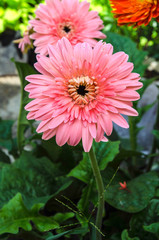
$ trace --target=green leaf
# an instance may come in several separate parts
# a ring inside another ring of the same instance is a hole
[[[5,164],[9,164],[10,163],[10,159],[1,149],[0,151],[0,164],[3,163],[2,166],[5,162]]]
[[[135,213],[140,211],[147,207],[147,206],[152,198],[155,194],[156,187],[159,186],[159,184],[158,175],[154,172],[151,172],[144,174],[128,182],[127,183],[127,187],[130,191],[124,190],[119,190],[120,184],[110,185],[105,194],[105,198],[106,202],[107,202],[114,207],[120,210],[131,213]]]
[[[94,144],[95,153],[96,155],[100,170],[104,170],[108,164],[109,162],[113,161],[113,160],[118,153],[119,151],[119,141],[115,142],[112,142],[110,141],[106,143],[105,142],[95,143]],[[83,153],[83,158],[80,162],[68,175],[76,178],[86,183],[89,183],[90,180],[93,176],[93,174],[89,157],[87,153]]]
[[[145,209],[141,212],[133,215],[130,222],[130,233],[133,237],[137,232],[137,234],[141,239],[148,240],[155,240],[159,238],[159,229],[158,225],[159,221],[159,201],[158,199],[154,199],[150,201],[150,202],[146,209]]]
[[[15,197],[8,202],[0,211],[0,234],[9,233],[16,234],[19,232],[19,228],[21,228],[25,230],[26,231],[30,231],[32,230],[32,226],[31,222],[33,222],[38,231],[44,232],[47,231],[52,230],[59,227],[59,224],[54,221],[52,217],[48,217],[40,215],[39,212],[40,208],[44,205],[40,204],[34,205],[32,209],[30,210],[27,209],[24,204],[20,193],[18,193]]]
[[[77,166],[73,169],[72,169],[68,175],[69,176],[74,177],[86,183],[88,183],[92,177],[92,171],[90,161],[88,156],[87,153],[84,153],[83,156],[83,158]]]
[[[86,209],[87,211],[90,204],[90,202],[94,202],[92,203],[96,204],[97,198],[96,192],[95,183],[94,179],[91,179],[87,186],[84,189],[83,187],[81,198],[79,202],[78,203],[78,207],[81,211],[82,212],[84,213]],[[89,212],[85,213],[88,214],[88,213]]]
[[[0,205],[1,207],[9,200],[18,192],[22,194],[24,201],[27,207],[32,207],[36,203],[46,203],[51,197],[55,196],[68,187],[73,181],[62,176],[58,169],[58,164],[54,164],[48,159],[44,157],[42,158],[37,158],[30,152],[23,152],[19,159],[18,159],[12,164],[6,165],[2,168],[0,178],[1,179],[0,184]]]
[[[9,150],[10,151],[11,151],[13,142],[12,141],[12,127],[14,123],[14,121],[12,120],[1,120],[0,118],[0,146],[5,148]]]
[[[61,168],[65,175],[66,174],[77,165],[77,161],[78,162],[82,159],[82,155],[83,149],[79,143],[77,146],[73,146],[73,147],[66,144],[62,147],[58,146],[54,138],[51,139],[46,141],[42,141],[42,147],[45,149],[46,153],[49,157],[51,159],[55,162],[57,162],[59,159],[61,164],[60,168],[60,170]]]
[[[97,159],[99,163],[99,166],[100,170],[104,170],[107,166],[109,162],[113,161],[116,156],[119,152],[119,147],[120,141],[118,141],[112,142],[110,141],[106,143],[102,142],[100,142],[96,144],[95,145],[95,150]]]
[[[58,239],[63,236],[68,234],[71,233],[72,230],[68,230],[66,231],[65,231],[61,233],[54,236],[52,236],[46,239],[47,240],[53,240]]]
[[[153,223],[147,226],[143,226],[144,230],[148,232],[154,233],[158,238],[159,236],[159,222],[155,223]]]
[[[142,51],[137,49],[136,43],[132,41],[129,37],[123,36],[119,34],[110,32],[106,32],[107,37],[105,41],[107,42],[105,43],[110,43],[112,44],[114,48],[114,52],[124,51],[125,53],[129,55],[129,61],[133,63],[134,65],[134,72],[136,72],[140,74],[142,76],[144,73],[147,67],[146,65],[143,65],[143,62],[147,53],[146,51]]]
[[[159,130],[153,130],[152,132],[153,134],[156,138],[157,139],[159,140]]]
[[[130,238],[127,230],[125,230],[122,232],[121,239],[122,240],[140,240],[138,237]]]
[[[45,240],[53,240],[58,239],[63,236],[66,235],[77,235],[82,234],[86,232],[86,229],[82,227],[81,228],[77,228],[63,232],[54,236],[48,238]]]
[[[27,82],[25,79],[26,76],[31,74],[35,74],[37,73],[33,68],[33,67],[28,64],[25,63],[15,62],[16,68],[17,68],[21,83],[21,102],[19,115],[18,120],[18,128],[17,135],[18,147],[20,152],[22,151],[23,147],[25,144],[25,139],[24,132],[26,129],[31,123],[31,122],[27,120],[26,115],[27,117],[27,113],[24,108],[29,101],[28,94],[24,89],[27,84]]]
[[[54,220],[60,224],[60,225],[67,220],[74,217],[75,214],[72,212],[68,212],[64,213],[58,213],[54,215]]]

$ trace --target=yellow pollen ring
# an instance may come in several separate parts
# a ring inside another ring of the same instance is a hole
[[[65,37],[64,36],[68,38],[68,37],[70,38],[73,34],[75,30],[75,29],[72,23],[68,21],[63,21],[65,22],[59,23],[57,31],[59,36],[61,37]]]
[[[87,76],[83,76],[75,78],[69,80],[68,83],[68,92],[70,96],[75,103],[79,105],[84,105],[88,104],[88,103],[96,98],[97,93],[98,89],[97,82],[94,80],[93,80]]]

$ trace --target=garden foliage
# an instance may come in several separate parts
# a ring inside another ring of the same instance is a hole
[[[14,121],[10,120],[0,120],[0,235],[0,239],[5,240],[25,240],[29,239],[33,240],[74,239],[84,240],[89,239],[94,240],[95,220],[96,208],[98,204],[96,185],[91,166],[87,153],[82,153],[82,143],[74,147],[66,145],[59,147],[56,143],[54,138],[50,140],[46,141],[41,140],[41,134],[36,133],[37,122],[25,119],[27,114],[23,107],[29,102],[28,94],[24,90],[26,83],[25,76],[32,74],[36,74],[36,70],[28,64],[15,62],[20,77],[21,85],[21,104],[19,114],[17,130],[17,137],[13,137],[12,130],[16,127]],[[143,116],[153,105],[139,108],[136,102],[134,106],[140,114],[137,118],[131,117],[133,133],[133,143],[131,142],[130,137],[126,139],[119,136],[118,132],[114,130],[109,142],[105,143],[93,143],[97,159],[102,176],[105,188],[104,196],[106,212],[104,216],[102,229],[103,239],[116,240],[155,240],[159,239],[159,195],[158,189],[159,185],[158,158],[157,152],[159,147],[158,115],[153,132],[154,136],[154,140],[151,153],[145,153],[141,147],[137,143],[137,139],[140,129],[138,125]],[[139,73],[142,77],[146,77],[146,73],[147,65],[143,64],[145,58],[149,53],[142,48],[142,42],[137,42],[137,32],[127,27],[122,27],[120,31],[115,25],[115,21],[110,12],[110,6],[102,1],[93,1],[94,5],[109,12],[109,16],[105,15],[103,10],[101,13],[105,26],[104,32],[107,36],[105,41],[112,44],[114,48],[114,52],[123,51],[129,55],[129,61],[133,62],[134,66],[134,72]],[[23,30],[28,20],[28,15],[34,13],[34,7],[38,2],[33,0],[27,1],[2,1],[0,4],[0,29],[1,33],[5,28],[11,28],[15,30]],[[154,80],[153,78],[142,78],[143,87],[139,92],[142,96],[147,88]],[[120,189],[119,182],[127,182],[127,189]],[[15,159],[12,164],[8,155],[10,155]],[[144,27],[141,31],[146,31]]]

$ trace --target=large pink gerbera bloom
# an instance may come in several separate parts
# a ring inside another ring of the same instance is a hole
[[[128,124],[121,114],[133,116],[138,116],[137,112],[132,107],[131,101],[139,100],[139,94],[135,91],[143,86],[139,81],[140,77],[138,73],[130,73],[133,69],[133,64],[128,62],[128,56],[123,52],[112,54],[113,48],[111,44],[106,44],[101,41],[96,44],[94,49],[87,43],[80,43],[73,47],[67,38],[60,39],[56,46],[49,46],[49,57],[38,55],[35,67],[41,74],[27,76],[26,79],[31,83],[26,86],[25,90],[30,92],[29,97],[35,99],[27,105],[25,109],[31,112],[27,116],[28,119],[35,119],[41,121],[36,132],[43,132],[43,139],[47,140],[56,135],[56,143],[61,146],[67,143],[73,146],[77,145],[82,139],[84,149],[87,153],[91,147],[94,138],[96,142],[108,140],[103,134],[110,135],[113,127],[112,121],[124,128],[128,128]]]
[[[93,47],[97,41],[92,38],[98,38],[102,39],[106,37],[104,34],[99,31],[103,28],[103,22],[99,17],[97,12],[93,11],[89,11],[90,4],[85,1],[80,3],[79,0],[46,0],[46,5],[40,4],[39,8],[36,11],[36,18],[30,22],[34,29],[35,33],[33,33],[31,37],[35,40],[34,44],[36,47],[35,53],[36,52],[47,56],[48,52],[47,48],[48,44],[55,45],[59,39],[63,37],[67,37],[73,45],[77,44],[79,42],[88,42]]]

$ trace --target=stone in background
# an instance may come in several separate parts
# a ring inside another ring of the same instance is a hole
[[[18,52],[16,48],[14,42],[13,44],[12,40],[10,44],[5,46],[5,45],[0,42],[0,76],[7,75],[13,75],[17,74],[17,72],[14,63],[9,59],[14,58],[16,61],[25,62],[27,61],[27,56],[25,53],[21,59],[18,55]]]

